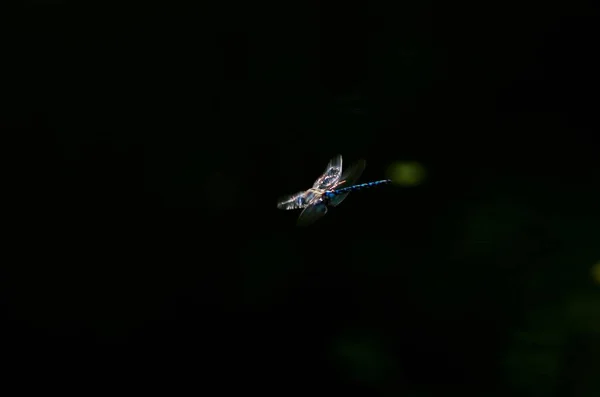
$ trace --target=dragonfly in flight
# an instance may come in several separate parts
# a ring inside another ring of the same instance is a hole
[[[355,184],[362,174],[366,166],[365,160],[360,160],[347,169],[342,174],[342,156],[337,154],[328,164],[324,173],[318,178],[310,189],[291,195],[282,198],[278,201],[277,208],[285,210],[303,209],[298,219],[297,226],[307,226],[313,223],[322,217],[327,213],[329,207],[336,207],[345,199],[350,192],[360,190],[379,185],[392,183],[389,179],[359,184]]]

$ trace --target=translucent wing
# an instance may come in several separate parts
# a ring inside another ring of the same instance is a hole
[[[322,217],[327,213],[327,207],[321,200],[315,204],[309,206],[304,209],[300,215],[297,222],[297,226],[304,227],[308,226],[316,221]]]
[[[313,189],[309,189],[309,190],[297,193],[289,196],[285,196],[279,200],[277,206],[279,209],[290,210],[309,207],[308,206],[315,203],[320,200],[322,196],[322,192]]]
[[[335,185],[340,179],[342,171],[342,156],[337,154],[328,164],[325,173],[318,178],[313,185],[313,189],[318,189],[325,190],[329,189]]]
[[[278,201],[277,208],[285,210],[291,210],[308,207],[309,203],[307,199],[307,191],[303,191],[295,194],[282,197]]]
[[[366,166],[366,161],[361,159],[346,170],[343,174],[340,179],[342,182],[335,188],[342,188],[348,186],[354,185],[358,180],[364,171]],[[334,197],[330,200],[329,205],[334,206],[338,205],[346,198],[349,193],[344,193]]]

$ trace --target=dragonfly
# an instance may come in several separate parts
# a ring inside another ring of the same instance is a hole
[[[356,191],[380,185],[392,183],[390,179],[381,180],[359,184],[355,184],[363,173],[366,166],[366,161],[361,159],[347,169],[342,174],[342,155],[337,155],[329,161],[324,173],[316,180],[310,189],[280,198],[277,205],[278,208],[284,210],[291,210],[302,209],[297,222],[297,226],[307,226],[313,223],[325,215],[330,207],[335,207],[342,203],[350,192]]]

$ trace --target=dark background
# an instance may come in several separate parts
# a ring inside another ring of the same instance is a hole
[[[3,9],[1,130],[4,166],[4,257],[1,267],[1,357],[10,369],[2,375],[22,389],[37,387],[47,391],[184,394],[341,395],[406,396],[600,396],[600,294],[591,269],[600,259],[598,155],[598,7],[591,0],[552,4],[540,1],[473,4],[449,2],[315,2],[175,4],[41,1],[24,1],[19,9]],[[276,197],[309,187],[336,152],[347,160],[368,159],[363,181],[384,178],[387,167],[397,161],[418,161],[427,171],[425,182],[415,187],[393,186],[357,193],[309,229],[295,229],[296,212],[277,211]]]

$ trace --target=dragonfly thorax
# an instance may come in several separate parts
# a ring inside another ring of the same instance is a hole
[[[328,190],[313,188],[309,189],[308,188],[308,192],[310,192],[316,195],[323,195]]]
[[[311,188],[306,191],[305,200],[305,201],[307,205],[314,204],[322,200],[326,192],[327,191],[323,189]]]

